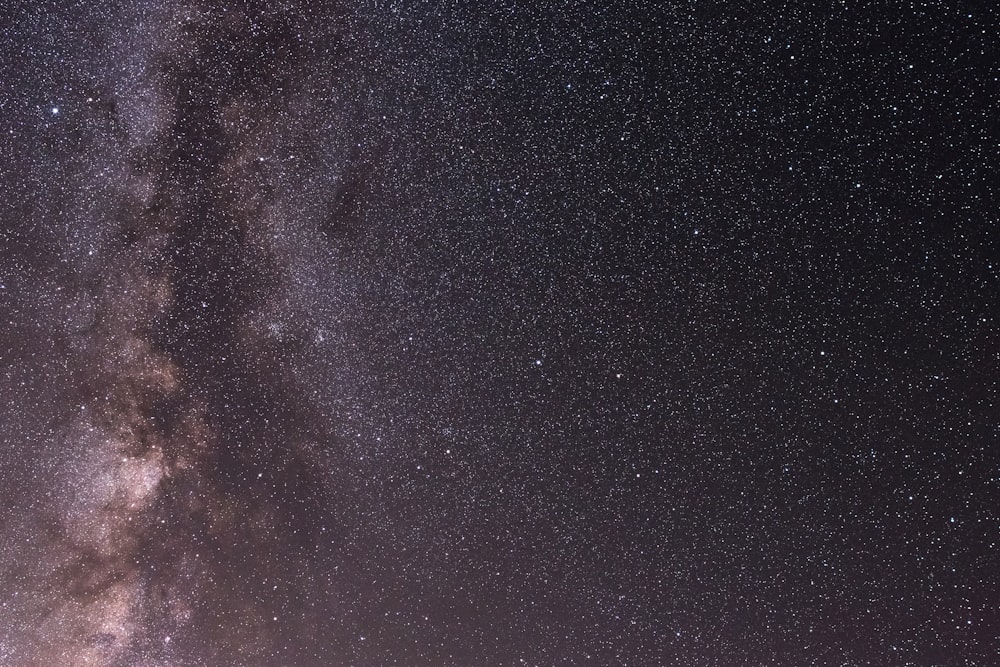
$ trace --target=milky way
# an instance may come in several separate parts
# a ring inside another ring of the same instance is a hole
[[[127,1],[6,3],[0,36],[2,181],[0,407],[0,664],[17,666],[352,665],[990,665],[1000,647],[998,543],[997,298],[996,94],[998,19],[978,8],[761,8],[755,13],[714,3],[489,3]]]

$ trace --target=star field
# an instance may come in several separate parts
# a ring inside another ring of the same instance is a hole
[[[21,667],[663,665],[994,665],[1000,652],[1000,517],[998,133],[1000,16],[981,3],[901,2],[889,7],[843,2],[740,5],[712,2],[490,2],[131,0],[92,1],[0,2],[0,664]]]

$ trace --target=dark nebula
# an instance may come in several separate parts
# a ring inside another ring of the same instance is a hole
[[[0,665],[19,667],[666,665],[995,665],[1000,651],[1000,492],[998,172],[998,15],[981,3],[866,3],[526,2],[11,0],[0,4],[0,532]]]

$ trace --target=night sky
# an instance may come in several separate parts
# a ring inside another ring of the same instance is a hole
[[[304,0],[2,0],[0,11],[0,661],[2,667],[319,667],[1000,665],[1000,195],[1000,15],[985,2],[807,3]]]

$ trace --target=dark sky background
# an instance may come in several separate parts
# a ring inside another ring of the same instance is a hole
[[[876,3],[240,1],[2,1],[0,20],[0,664],[17,667],[346,666],[995,665],[1000,647],[1000,558],[998,120],[1000,17],[983,2]]]

